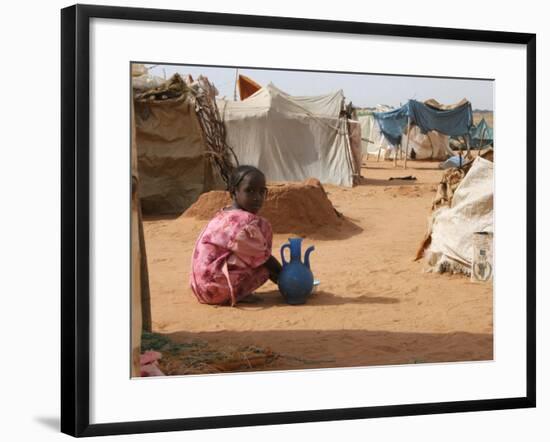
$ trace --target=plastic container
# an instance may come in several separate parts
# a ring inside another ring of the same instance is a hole
[[[471,273],[471,282],[488,282],[492,280],[493,274],[493,232],[475,232],[473,235],[473,253]]]

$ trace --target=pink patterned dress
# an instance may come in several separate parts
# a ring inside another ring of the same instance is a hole
[[[199,302],[207,304],[234,304],[251,293],[265,283],[269,277],[269,272],[263,264],[267,261],[271,254],[272,240],[272,229],[270,223],[264,218],[249,212],[238,209],[226,210],[222,209],[217,213],[200,234],[193,251],[190,278],[190,285]]]

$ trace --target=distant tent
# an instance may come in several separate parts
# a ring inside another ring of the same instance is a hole
[[[361,125],[362,133],[362,155],[374,155],[385,154],[389,147],[388,143],[380,129],[379,125],[374,117],[373,112],[369,112],[358,117]],[[390,106],[381,105],[377,105],[377,112],[385,112],[391,110]]]
[[[455,136],[468,134],[472,125],[472,111],[470,102],[465,99],[455,105],[442,105],[432,98],[423,103],[414,100],[410,100],[400,108],[386,112],[378,112],[373,114],[380,127],[381,131],[387,140],[394,146],[399,146],[403,149],[407,148],[410,156],[413,150],[417,159],[444,159],[454,154],[449,147],[449,136]],[[393,149],[395,154],[398,149]]]
[[[269,181],[302,181],[311,177],[318,178],[321,182],[352,187],[355,176],[360,175],[360,145],[352,146],[350,139],[351,124],[347,118],[341,115],[345,104],[342,90],[329,94],[317,96],[290,96],[270,83],[243,101],[218,100],[218,107],[227,129],[227,141],[234,151],[240,164],[250,164],[262,169]]]
[[[375,120],[371,112],[367,114],[358,116],[358,121],[360,122],[362,139],[362,153],[365,155],[369,153],[374,153],[373,148],[375,143],[373,139],[373,132]]]
[[[470,130],[470,139],[472,147],[481,147],[493,144],[493,128],[489,127],[484,118],[483,117],[477,126],[473,126]]]
[[[240,98],[241,101],[244,100],[255,93],[263,87],[250,78],[244,75],[239,74],[238,79],[238,86]]]

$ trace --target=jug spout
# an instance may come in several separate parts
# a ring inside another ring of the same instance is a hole
[[[309,257],[310,253],[316,248],[314,246],[310,246],[306,251],[304,257],[304,264],[308,267],[306,268],[310,269],[310,264]]]

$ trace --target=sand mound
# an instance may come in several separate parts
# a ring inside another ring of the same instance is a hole
[[[412,185],[414,186],[389,186],[384,188],[384,192],[394,197],[421,197],[427,194],[434,194],[436,190],[436,187],[432,185],[426,186]]]
[[[269,184],[267,198],[259,214],[269,220],[275,233],[290,233],[306,235],[313,232],[322,227],[338,227],[341,223],[341,219],[338,215],[319,181],[314,179],[310,179],[302,183]],[[201,219],[210,219],[220,209],[232,203],[229,193],[225,191],[213,191],[202,194],[198,200],[184,212],[183,216]]]

